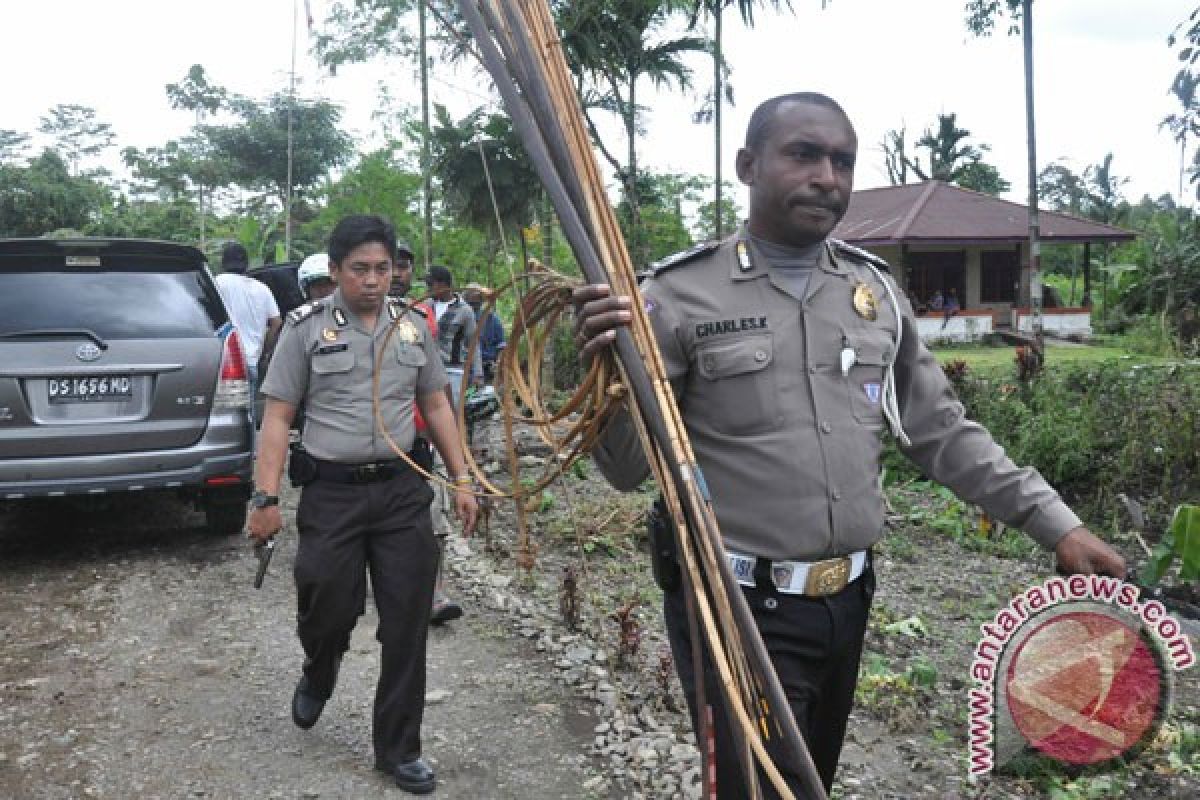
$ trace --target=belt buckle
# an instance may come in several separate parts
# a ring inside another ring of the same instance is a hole
[[[357,482],[363,483],[370,482],[377,477],[379,470],[379,465],[373,462],[372,463],[362,464],[355,467],[352,473],[353,479]]]
[[[821,597],[830,595],[840,591],[847,585],[852,566],[852,561],[850,557],[846,556],[817,562],[811,565],[807,577],[805,587],[805,594],[814,597]]]

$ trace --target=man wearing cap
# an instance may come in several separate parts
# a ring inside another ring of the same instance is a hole
[[[383,649],[372,720],[375,764],[406,791],[423,794],[435,790],[435,773],[422,758],[420,731],[424,707],[426,640],[439,551],[429,511],[432,489],[396,454],[413,446],[413,408],[419,407],[456,487],[453,506],[469,535],[478,513],[445,389],[446,377],[434,342],[422,318],[387,294],[395,263],[396,241],[393,227],[379,216],[353,215],[337,223],[329,239],[330,272],[339,288],[329,297],[290,312],[263,388],[268,398],[256,465],[256,485],[248,527],[250,537],[263,543],[283,528],[277,496],[288,445],[288,428],[301,401],[308,412],[300,452],[289,459],[289,476],[303,488],[296,516],[298,542],[294,571],[297,593],[297,630],[306,658],[292,701],[293,722],[304,730],[316,724],[336,683],[339,667],[364,604],[368,574],[379,619],[376,637]],[[377,426],[373,404],[378,384],[382,419]]]
[[[1090,531],[1034,469],[1015,466],[986,430],[968,419],[937,361],[921,342],[911,306],[888,274],[886,262],[829,237],[850,202],[858,140],[848,116],[832,98],[816,93],[797,93],[768,99],[753,112],[736,162],[738,177],[749,189],[749,219],[737,234],[660,262],[642,286],[645,306],[721,530],[727,555],[825,788],[831,789],[852,704],[875,578],[870,549],[883,536],[885,507],[880,462],[885,431],[890,430],[902,452],[928,475],[1011,526],[1020,527],[1056,556],[1060,571],[1124,576],[1124,559]],[[608,286],[586,286],[575,291],[582,359],[612,344],[617,329],[631,320],[631,298],[611,296]],[[664,587],[664,619],[694,721],[699,715],[685,596],[674,559],[659,557],[656,573]],[[606,476],[617,488],[635,488],[650,472],[629,414],[614,417],[594,455]],[[721,702],[714,701],[717,782],[722,800],[746,796],[738,749]],[[800,796],[801,780],[791,764],[776,758],[787,783]],[[708,699],[720,697],[710,663],[703,664]],[[778,736],[765,744],[777,756]],[[766,797],[777,795],[760,779]]]
[[[481,328],[479,346],[484,378],[488,383],[495,379],[495,366],[501,350],[505,347],[505,335],[503,325],[493,309],[483,316],[483,303],[490,291],[476,282],[471,282],[464,288],[463,297],[475,314],[477,326]]]
[[[269,352],[282,323],[278,306],[269,288],[261,282],[247,276],[248,254],[244,246],[236,242],[225,244],[222,253],[221,274],[215,278],[215,283],[232,321],[238,330],[246,361],[253,397],[258,388],[259,363],[264,353]]]

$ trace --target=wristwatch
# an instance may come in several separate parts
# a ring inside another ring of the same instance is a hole
[[[254,508],[262,508],[270,506],[274,506],[279,504],[279,497],[276,495],[269,495],[261,490],[255,490],[251,496],[250,501],[250,505]]]

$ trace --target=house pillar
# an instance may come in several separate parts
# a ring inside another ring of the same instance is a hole
[[[1084,242],[1082,252],[1083,296],[1081,305],[1086,308],[1092,308],[1090,261],[1091,263],[1090,250],[1090,242]]]

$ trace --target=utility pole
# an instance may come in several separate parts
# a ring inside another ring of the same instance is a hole
[[[297,8],[296,0],[293,0],[292,32],[291,49],[291,65],[289,75],[289,89],[287,115],[287,181],[285,207],[285,249],[284,260],[289,261],[291,257],[292,211],[293,181],[293,152],[294,148],[293,129],[295,86]]]
[[[432,203],[429,98],[429,86],[427,46],[426,0],[418,0],[418,7],[420,76],[422,132],[420,163],[422,178],[423,244],[423,263],[426,273],[432,263]]]
[[[1040,267],[1040,232],[1037,185],[1037,171],[1034,94],[1033,45],[1033,0],[1022,0],[1022,21],[1027,129],[1028,176],[1029,248],[1029,290],[1034,340],[1039,359],[1044,359],[1044,340],[1042,306],[1043,296],[1042,277]]]

